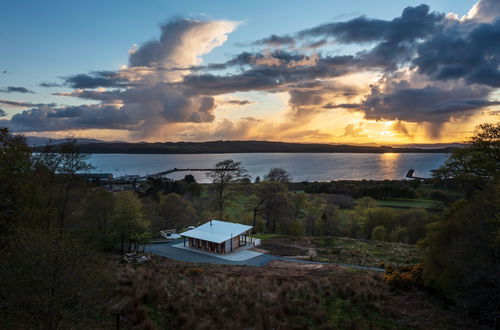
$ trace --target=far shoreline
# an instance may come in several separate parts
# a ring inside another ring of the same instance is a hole
[[[237,154],[241,153],[245,154],[254,153],[304,153],[308,154],[329,153],[370,153],[374,154],[395,153],[450,153],[458,147],[421,148],[411,147],[369,146],[320,144],[287,143],[281,142],[257,141],[209,141],[207,142],[179,142],[147,143],[143,142],[135,143],[111,142],[86,143],[78,144],[79,151],[83,153],[94,154]],[[42,152],[46,151],[44,146],[31,147],[32,152]]]

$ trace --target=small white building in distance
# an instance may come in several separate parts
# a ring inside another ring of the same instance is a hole
[[[233,251],[241,247],[251,244],[253,245],[255,240],[252,240],[249,235],[253,227],[251,226],[217,220],[211,220],[206,223],[195,228],[179,234],[184,238],[184,246],[192,247],[219,254],[225,254]]]

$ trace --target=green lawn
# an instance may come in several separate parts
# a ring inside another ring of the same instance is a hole
[[[389,199],[385,200],[377,200],[376,202],[378,207],[384,207],[407,208],[412,208],[433,209],[442,209],[444,206],[442,202],[433,200],[421,199],[405,199],[407,200],[399,199]]]

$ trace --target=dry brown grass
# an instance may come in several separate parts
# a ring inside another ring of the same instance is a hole
[[[135,268],[128,266],[122,270],[117,295],[121,301],[121,325],[128,329],[155,329],[160,328],[183,329],[304,329],[311,328],[334,329],[385,329],[415,327],[420,328],[452,328],[456,315],[442,310],[433,311],[434,306],[425,295],[415,299],[407,299],[401,294],[392,293],[384,282],[381,274],[358,272],[332,265],[305,265],[276,261],[265,267],[199,265],[187,264],[160,258],[153,258],[152,263]]]

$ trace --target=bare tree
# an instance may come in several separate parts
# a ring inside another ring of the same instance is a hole
[[[226,203],[234,197],[237,192],[234,188],[234,184],[239,183],[248,178],[247,172],[241,164],[241,162],[236,162],[232,160],[224,160],[216,164],[214,169],[207,173],[207,177],[212,180],[213,187],[217,195],[217,204],[220,214],[221,219],[222,217]]]
[[[50,188],[45,194],[47,200],[48,212],[56,208],[56,226],[61,234],[64,230],[65,220],[67,216],[67,209],[70,195],[70,191],[74,186],[76,176],[80,173],[83,173],[93,168],[91,164],[87,162],[89,155],[80,152],[76,144],[76,139],[72,138],[68,138],[66,142],[58,145],[49,144],[45,146],[43,152],[37,155],[34,160],[34,164],[39,173],[45,173],[45,187]],[[46,216],[46,227],[47,231],[51,229],[51,215]]]
[[[291,176],[285,169],[281,168],[272,168],[264,177],[265,182],[266,181],[270,181],[275,182],[287,183],[291,181]]]

